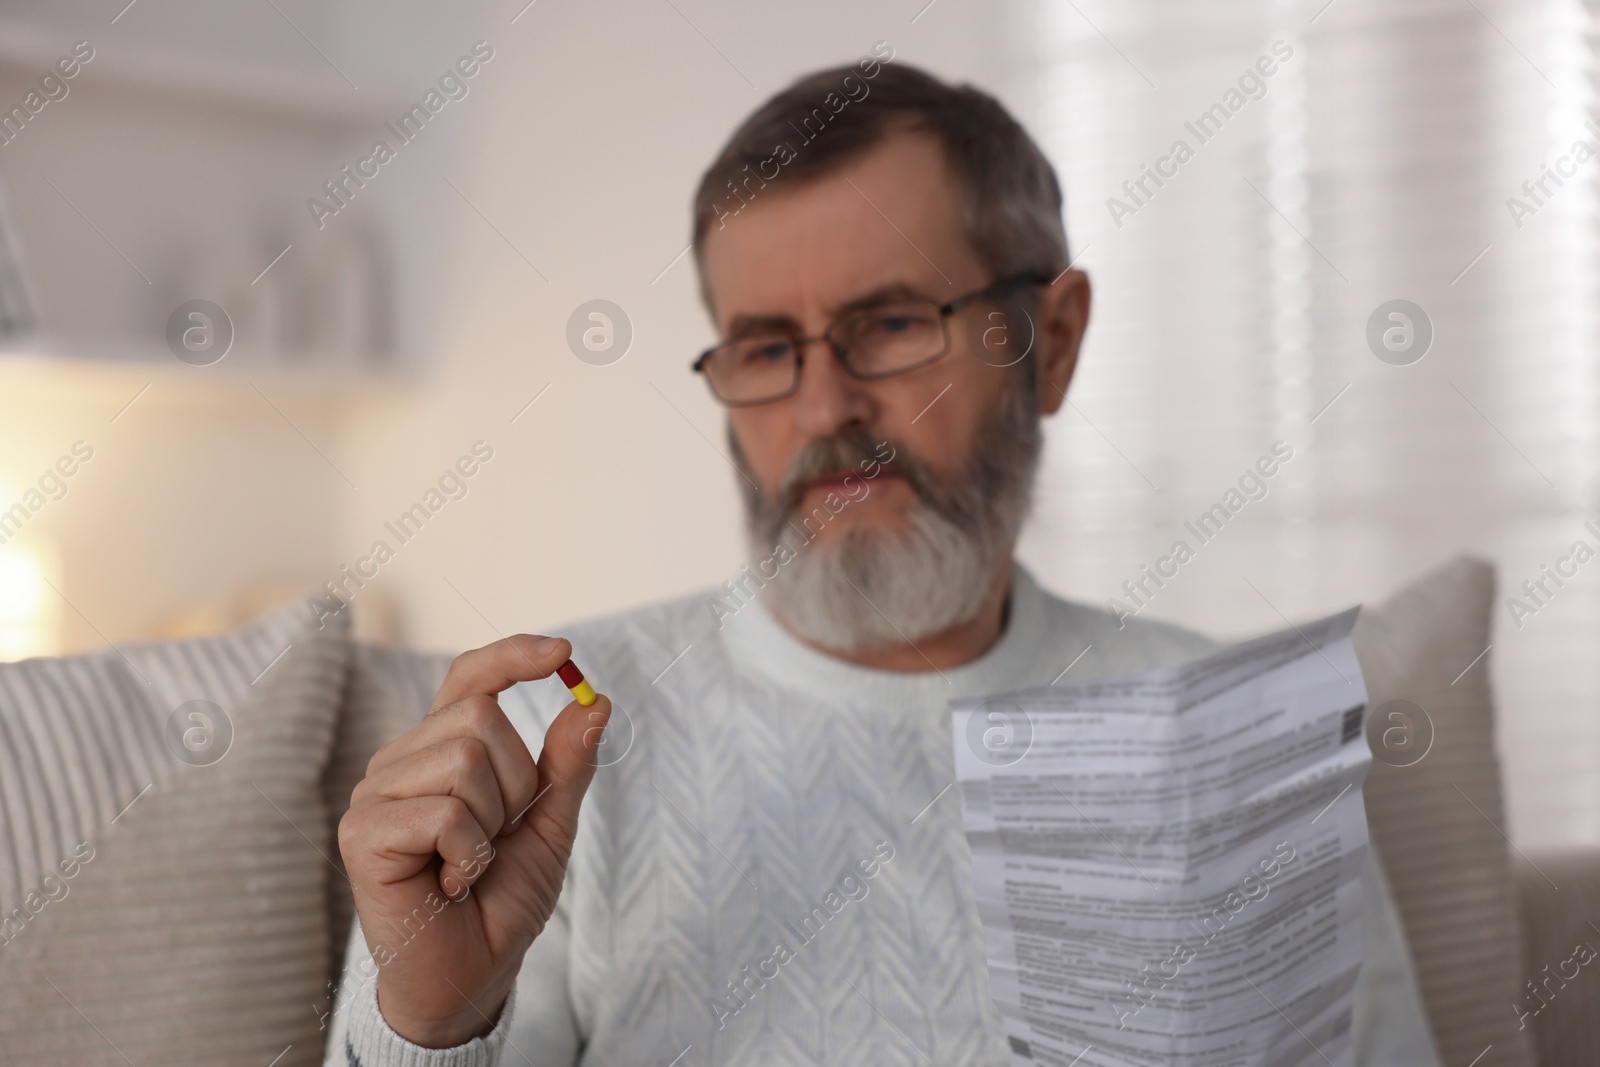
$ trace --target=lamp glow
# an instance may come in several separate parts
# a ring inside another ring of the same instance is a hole
[[[10,661],[36,656],[55,654],[58,650],[52,612],[48,610],[47,587],[43,563],[35,554],[14,546],[0,547],[0,661]]]

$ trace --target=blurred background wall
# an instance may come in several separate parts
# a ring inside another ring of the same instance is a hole
[[[0,530],[0,655],[47,654],[223,627],[357,569],[376,576],[347,586],[364,634],[451,650],[679,594],[724,580],[739,563],[739,514],[717,409],[687,365],[711,338],[687,249],[692,186],[737,120],[804,70],[854,60],[884,40],[897,58],[995,92],[1038,137],[1066,185],[1069,240],[1096,287],[1094,318],[1069,406],[1049,424],[1047,461],[1021,556],[1052,589],[1094,603],[1114,597],[1280,440],[1295,458],[1142,609],[1220,636],[1240,636],[1383,596],[1427,566],[1467,550],[1499,565],[1504,600],[1583,540],[1598,548],[1595,322],[1597,163],[1570,160],[1594,107],[1593,10],[1580,1],[1232,0],[1199,6],[1133,0],[744,5],[716,1],[392,3],[294,0],[221,8],[191,0],[0,2],[0,108],[28,112],[0,148],[0,508],[26,503],[26,521]],[[1600,563],[1582,567],[1527,615],[1501,610],[1486,665],[1498,686],[1512,838],[1523,847],[1600,842]],[[632,339],[619,358],[580,360],[568,343],[569,319],[593,299],[622,308]],[[168,320],[195,299],[226,312],[232,347],[174,357]],[[1395,299],[1415,304],[1432,342],[1397,352],[1369,343],[1369,321]],[[408,539],[391,529],[476,444],[478,463]],[[433,89],[442,101],[407,141],[389,130]],[[394,151],[362,184],[347,178],[381,137]],[[39,85],[81,41],[94,52],[70,78]],[[79,441],[93,456],[52,481]],[[1547,164],[1573,173],[1534,190]]]

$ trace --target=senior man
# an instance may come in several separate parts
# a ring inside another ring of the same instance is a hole
[[[339,830],[359,914],[328,1044],[328,1063],[356,1065],[809,1064],[1006,1065],[953,778],[949,699],[1053,681],[1070,665],[1078,678],[1171,665],[1214,647],[1197,634],[1072,603],[1044,591],[1012,557],[1041,450],[1041,418],[1062,406],[1090,311],[1090,283],[1069,265],[1057,178],[1034,142],[995,100],[971,87],[951,87],[880,52],[868,61],[807,76],[763,105],[737,130],[698,186],[693,239],[704,299],[722,339],[693,365],[728,411],[728,444],[745,506],[750,563],[722,588],[573,627],[569,640],[518,635],[458,657],[424,722],[376,754]],[[1369,853],[1363,912],[1365,955],[1354,1024],[1359,1063],[1392,1067],[1436,1063],[1405,948],[1374,854]],[[512,722],[495,695],[552,672],[574,649],[603,696],[593,707],[559,703],[550,684],[535,687],[539,721]],[[427,922],[396,951],[391,933]]]

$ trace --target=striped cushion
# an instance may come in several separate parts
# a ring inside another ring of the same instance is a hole
[[[0,928],[0,1064],[318,1065],[329,943],[330,830],[321,779],[333,743],[349,649],[346,615],[330,617],[325,630],[303,603],[275,612],[231,636],[103,652],[79,658],[0,664],[0,827]]]
[[[1536,1062],[1527,1030],[1520,1030],[1509,1005],[1521,1001],[1521,933],[1509,863],[1500,773],[1493,740],[1494,719],[1487,670],[1495,576],[1489,564],[1463,557],[1442,566],[1360,616],[1353,639],[1369,692],[1369,737],[1375,757],[1363,791],[1372,838],[1384,862],[1415,961],[1420,987],[1443,1064],[1483,1067],[1531,1067]],[[1420,748],[1425,719],[1393,700],[1406,700],[1423,710],[1432,725],[1432,748]],[[1388,717],[1393,710],[1407,715],[1414,734],[1405,736],[1407,721]],[[1384,730],[1396,730],[1385,746]]]

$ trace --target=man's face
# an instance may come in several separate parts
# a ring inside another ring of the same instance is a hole
[[[925,133],[895,133],[848,165],[793,187],[761,189],[741,212],[705,239],[704,265],[720,334],[732,338],[756,320],[767,328],[786,323],[806,337],[821,334],[841,310],[878,295],[925,297],[940,303],[985,287],[995,281],[962,233],[958,187],[935,138]],[[906,374],[874,381],[857,381],[839,364],[825,343],[812,343],[804,353],[798,393],[785,399],[729,411],[731,427],[751,474],[765,494],[776,494],[793,459],[809,442],[856,430],[909,451],[938,480],[955,479],[967,463],[980,427],[1015,383],[1018,371],[973,351],[995,305],[981,303],[957,313],[949,322],[951,349],[944,358]],[[858,464],[807,479],[796,513],[809,515],[832,492],[836,502],[848,498],[841,479],[854,473],[848,504],[816,534],[818,547],[853,530],[903,530],[917,496],[891,463],[860,492]]]

